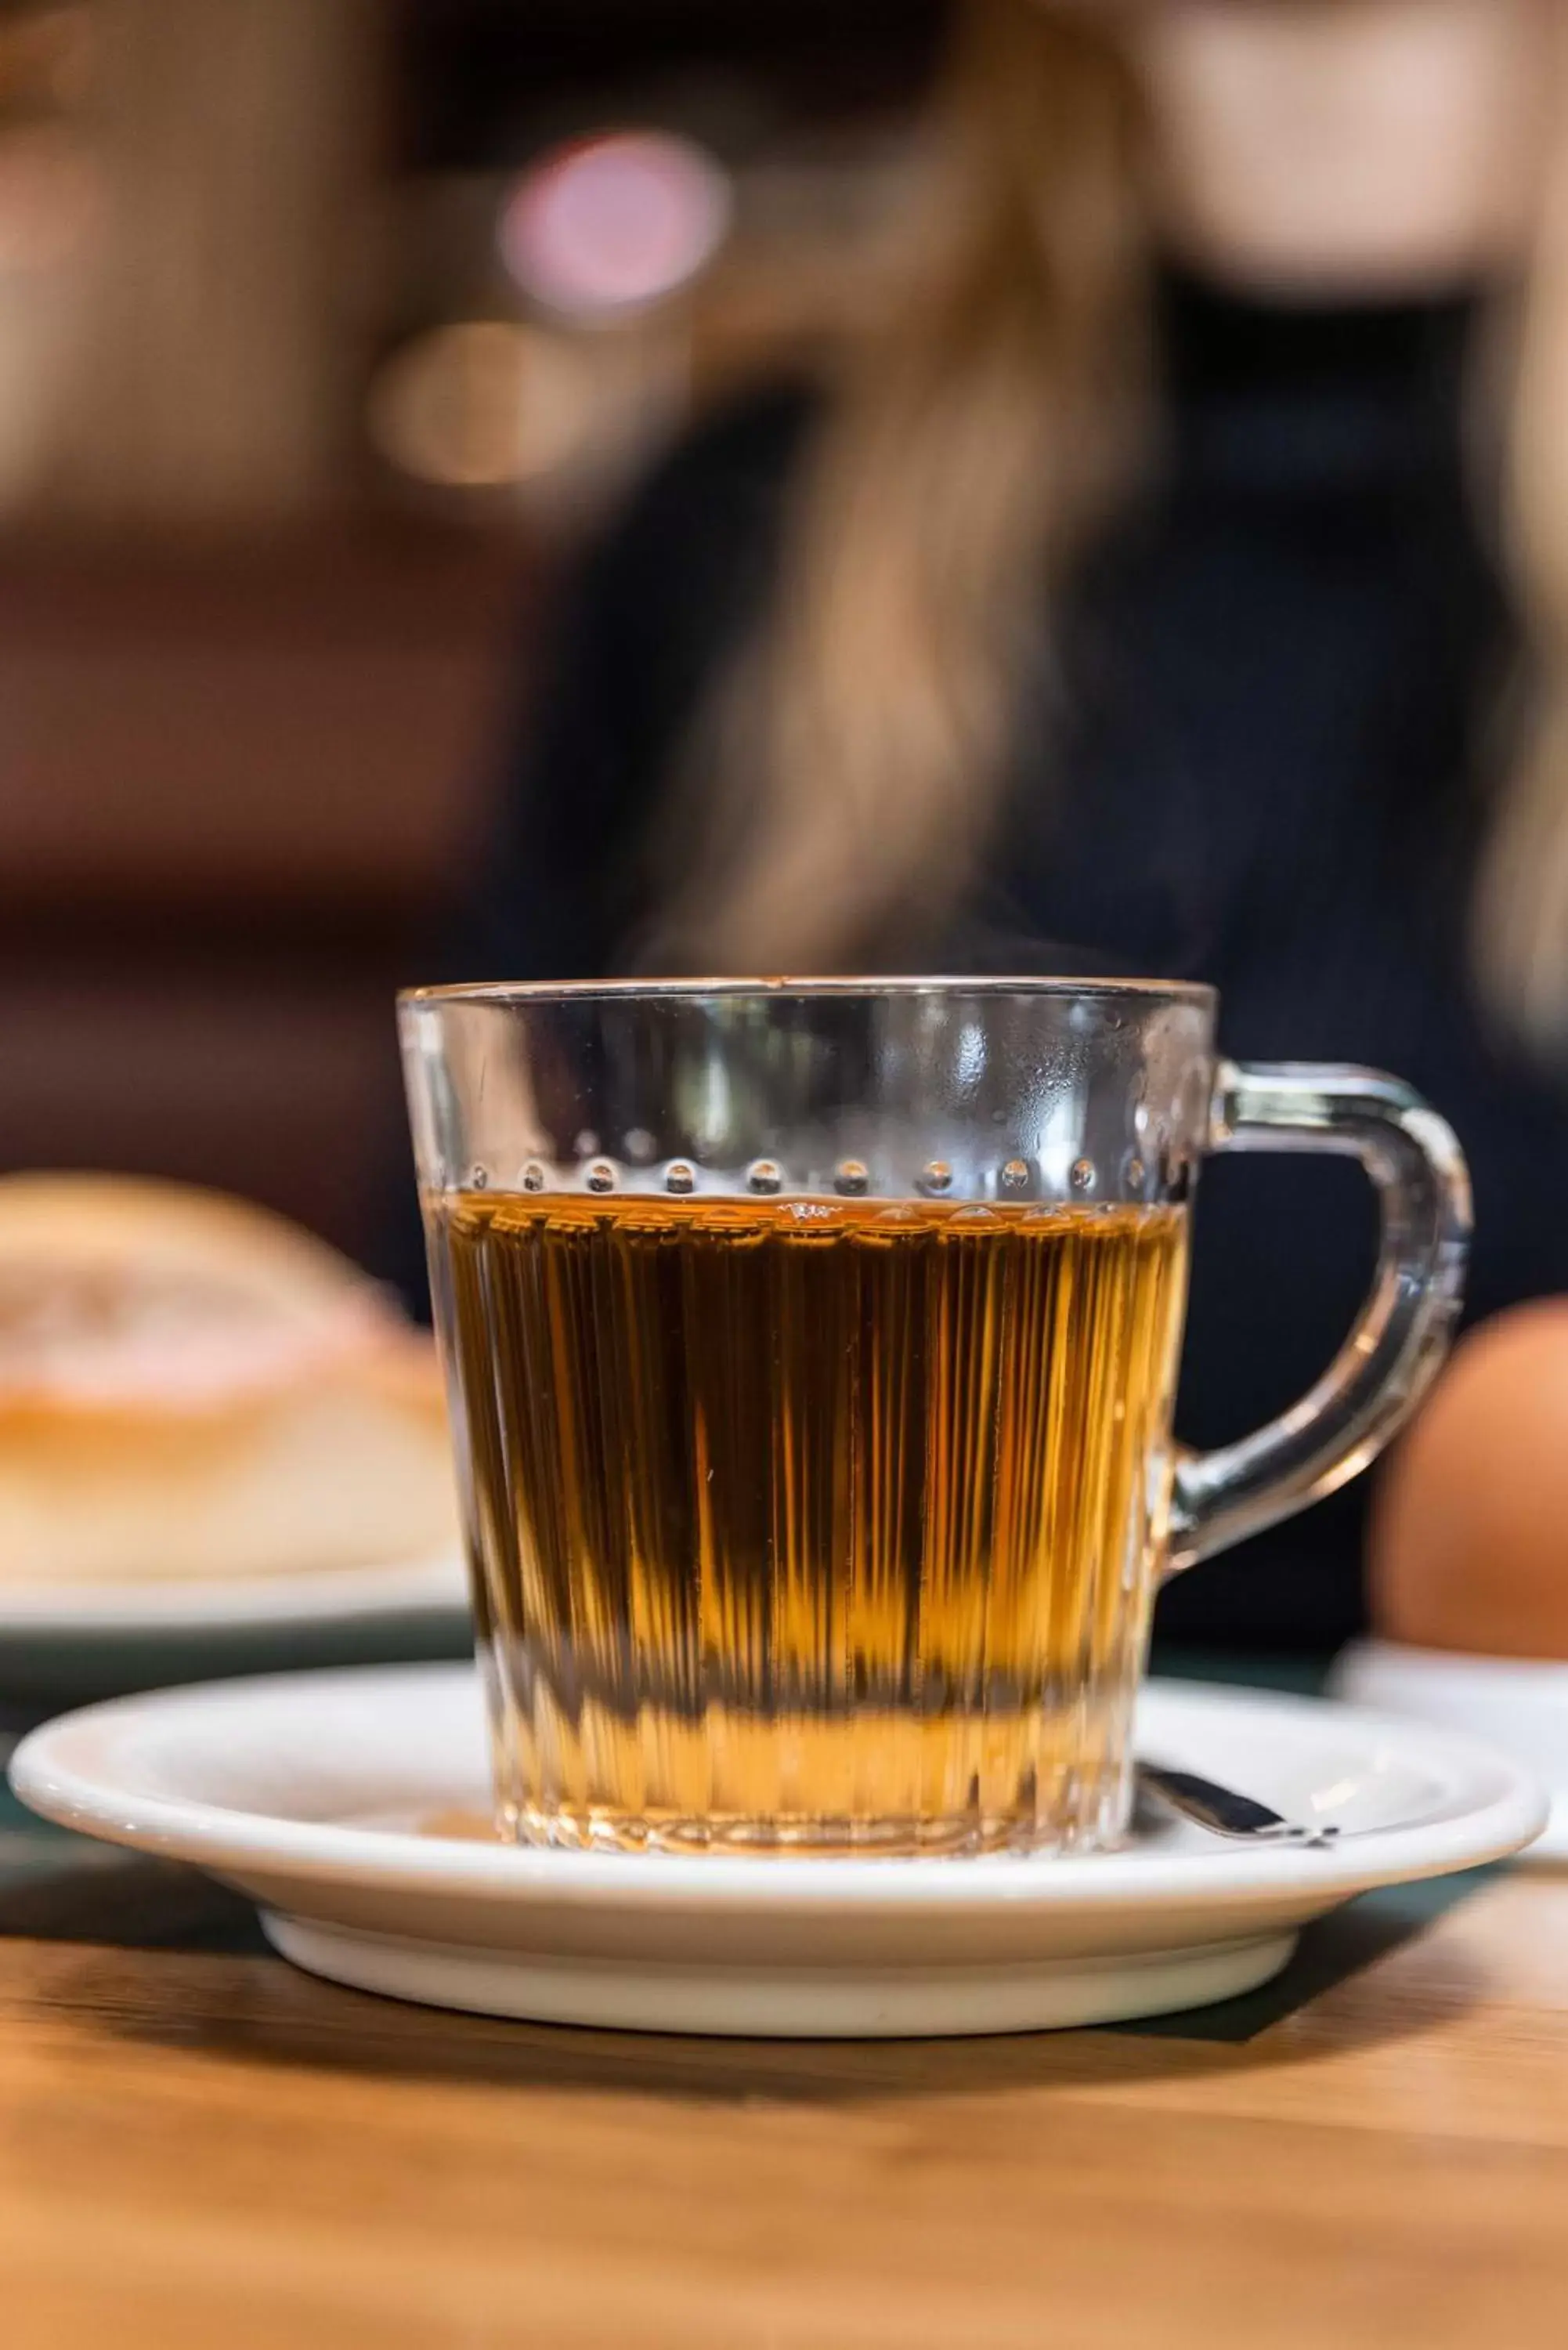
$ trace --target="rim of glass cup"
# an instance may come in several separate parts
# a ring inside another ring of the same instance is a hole
[[[899,995],[1070,996],[1079,998],[1127,998],[1191,1003],[1213,1011],[1219,992],[1206,983],[1137,978],[920,975],[903,977],[716,978],[562,982],[486,982],[414,986],[399,991],[399,1004],[558,1003],[649,999],[701,1000],[716,996],[764,1001],[795,997],[873,998]]]

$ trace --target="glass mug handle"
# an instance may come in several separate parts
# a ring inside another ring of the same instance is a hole
[[[1220,1064],[1217,1071],[1208,1149],[1217,1150],[1327,1152],[1358,1159],[1380,1194],[1381,1234],[1377,1273],[1361,1316],[1331,1367],[1306,1395],[1272,1422],[1233,1443],[1202,1454],[1179,1447],[1174,1472],[1168,1575],[1250,1536],[1336,1489],[1370,1462],[1412,1411],[1440,1367],[1459,1302],[1471,1220],[1470,1180],[1453,1130],[1408,1086],[1378,1072],[1344,1066]]]

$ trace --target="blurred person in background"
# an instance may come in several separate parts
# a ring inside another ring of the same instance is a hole
[[[1224,1043],[1240,1056],[1366,1061],[1407,1076],[1459,1128],[1477,1180],[1472,1315],[1568,1287],[1568,129],[1555,0],[966,0],[928,129],[901,277],[830,380],[777,387],[707,427],[659,467],[591,557],[566,608],[507,792],[501,839],[459,939],[452,976],[568,979],[620,972],[1116,972],[1202,978],[1222,990]],[[1220,1163],[1206,1177],[1179,1427],[1193,1443],[1223,1441],[1293,1400],[1331,1359],[1369,1277],[1375,1211],[1355,1169],[1293,1159]],[[1361,1622],[1361,1492],[1356,1489],[1172,1587],[1161,1607],[1166,1637],[1326,1649]]]

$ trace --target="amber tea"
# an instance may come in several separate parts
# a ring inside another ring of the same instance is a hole
[[[1138,1675],[1170,1478],[1169,1414],[1184,1294],[1186,1213],[1179,1205],[1041,1206],[464,1193],[431,1203],[431,1259],[451,1361],[484,1649],[492,1659],[500,1786],[517,1791],[513,1825],[528,1839],[617,1846],[725,1845],[968,1850],[1097,1840],[1124,1807],[1127,1711]]]

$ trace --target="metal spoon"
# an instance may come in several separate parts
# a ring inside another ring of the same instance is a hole
[[[1247,1842],[1294,1845],[1309,1848],[1331,1847],[1341,1833],[1334,1824],[1314,1825],[1291,1822],[1258,1800],[1193,1773],[1139,1760],[1135,1767],[1137,1791],[1219,1835]]]

